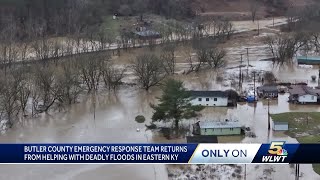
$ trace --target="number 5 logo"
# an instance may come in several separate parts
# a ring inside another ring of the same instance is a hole
[[[282,141],[278,142],[271,142],[270,149],[269,147],[268,153],[271,155],[277,155],[280,150],[282,150],[285,143],[286,142],[281,142]]]

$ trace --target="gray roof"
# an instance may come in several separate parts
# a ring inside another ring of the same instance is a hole
[[[207,128],[205,129],[214,128],[240,128],[242,127],[239,122],[226,122],[210,121],[202,121],[204,122],[199,122],[199,125],[201,129]]]
[[[228,94],[226,92],[222,91],[189,91],[191,94],[191,96],[196,97],[228,97]]]
[[[274,91],[278,92],[278,89],[276,85],[263,85],[265,86],[261,86],[257,88],[258,90],[263,91],[272,92],[276,92]]]
[[[274,124],[277,125],[288,125],[288,122],[282,121],[274,121]]]
[[[289,93],[292,95],[298,95],[300,96],[310,94],[310,95],[319,96],[320,94],[320,89],[314,89],[310,87],[302,85],[298,85],[294,86],[291,86],[291,88],[289,88]]]

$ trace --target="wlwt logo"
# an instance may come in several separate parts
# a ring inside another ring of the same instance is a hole
[[[278,142],[273,142],[271,143],[269,148],[268,153],[267,155],[262,157],[262,162],[269,163],[284,163],[285,159],[287,158],[288,154],[287,150],[284,149],[285,143],[285,141],[276,141]]]

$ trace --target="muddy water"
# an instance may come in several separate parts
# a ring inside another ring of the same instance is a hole
[[[40,118],[25,120],[21,126],[16,127],[0,137],[0,143],[107,143],[119,143],[168,142],[172,143],[185,142],[184,138],[168,141],[157,133],[145,131],[145,125],[136,123],[133,118],[142,113],[149,122],[152,112],[148,103],[155,103],[155,97],[160,95],[159,91],[154,89],[148,93],[133,87],[124,87],[115,94],[99,93],[98,97],[91,96],[87,97],[80,103],[72,106],[66,112],[60,113],[43,114]],[[162,165],[40,165],[11,165],[5,166],[1,164],[0,169],[1,179],[32,179],[36,180],[49,179],[127,179],[162,179],[167,179],[166,167]],[[267,102],[259,101],[256,106],[249,104],[240,104],[235,108],[208,108],[203,111],[203,115],[197,120],[222,120],[226,118],[237,120],[243,125],[250,127],[256,134],[258,138],[229,137],[221,138],[221,142],[267,143],[273,140],[285,140],[291,142],[297,141],[280,133],[268,132]],[[270,57],[266,51],[266,47],[260,44],[244,44],[228,48],[228,68],[238,66],[240,62],[240,53],[245,53],[245,47],[250,47],[249,63],[252,67],[248,70],[272,70],[280,80],[308,80],[319,71],[315,68],[304,68],[295,66],[289,67],[272,67],[272,63],[258,60]],[[218,75],[226,76],[238,72],[238,67],[219,72],[209,70],[196,74],[191,74],[187,76],[179,76],[175,78],[183,80],[188,89],[202,90],[229,89],[229,84],[219,83],[216,79]],[[270,175],[269,179],[293,179],[293,170],[289,165],[275,166],[267,165],[263,166],[247,165],[247,179],[260,179],[266,169],[273,168],[274,172]],[[276,113],[292,111],[320,111],[319,106],[307,106],[291,105],[287,103],[288,94],[283,94],[277,100],[270,103],[270,113]],[[301,165],[301,171],[304,179],[311,180],[320,178],[313,171],[311,165]],[[246,64],[246,55],[242,64]],[[132,81],[131,75],[127,80]],[[314,87],[317,83],[311,83]]]

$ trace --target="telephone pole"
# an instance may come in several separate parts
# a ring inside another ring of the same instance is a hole
[[[254,89],[254,101],[256,101],[256,71],[251,72],[253,73],[253,77]]]
[[[239,90],[241,94],[242,88],[242,68],[241,70],[242,66],[243,58],[243,54],[239,54],[241,55],[241,59],[239,69]]]
[[[296,164],[295,171],[295,180],[299,180],[300,176],[300,165],[298,164]]]
[[[247,77],[249,73],[249,64],[250,66],[249,59],[249,49],[251,48],[245,48],[247,51]]]

